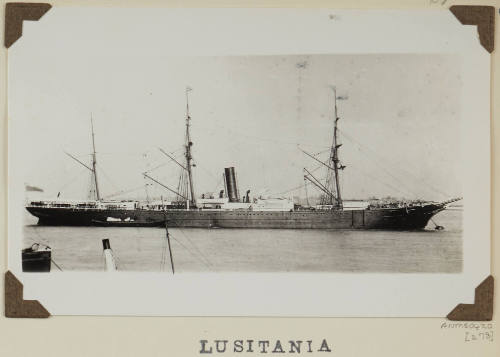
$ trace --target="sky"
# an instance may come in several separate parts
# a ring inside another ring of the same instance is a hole
[[[160,147],[182,161],[186,105],[185,88],[190,86],[189,100],[192,122],[195,192],[199,194],[218,191],[222,186],[223,167],[235,166],[241,191],[278,196],[304,196],[303,168],[315,169],[318,165],[301,152],[299,148],[314,154],[328,149],[332,141],[333,123],[333,86],[344,99],[338,101],[340,140],[344,145],[338,151],[345,168],[340,178],[344,198],[361,198],[390,196],[442,200],[461,195],[460,175],[462,171],[460,133],[461,71],[459,57],[449,54],[358,54],[352,55],[314,54],[255,56],[175,56],[170,53],[166,44],[134,51],[129,45],[129,55],[124,55],[129,44],[118,42],[115,48],[92,42],[64,42],[64,34],[40,54],[35,34],[16,45],[9,57],[9,81],[10,157],[24,166],[24,183],[42,188],[44,192],[35,194],[52,199],[60,192],[61,198],[82,199],[87,197],[90,185],[90,172],[65,154],[70,153],[89,165],[91,149],[90,116],[94,122],[100,189],[103,197],[124,191],[131,191],[114,198],[142,198],[146,196],[145,182],[151,183],[146,190],[149,196],[169,195],[167,191],[143,178],[141,173],[148,170],[151,176],[172,187],[176,188],[180,168],[159,152]],[[321,180],[325,174],[324,169],[314,171]],[[319,194],[309,187],[308,194]]]

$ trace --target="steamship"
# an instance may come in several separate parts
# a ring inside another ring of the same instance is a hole
[[[182,169],[177,190],[164,184],[147,172],[143,172],[143,176],[176,196],[172,201],[149,202],[137,201],[113,201],[102,199],[99,192],[98,179],[96,169],[96,155],[93,124],[92,128],[92,164],[88,165],[69,155],[90,171],[96,199],[85,201],[30,201],[25,208],[32,214],[37,217],[39,225],[112,226],[154,226],[212,228],[267,228],[290,229],[368,229],[407,230],[424,229],[432,217],[452,203],[462,198],[455,198],[443,202],[397,201],[378,203],[368,203],[364,206],[352,209],[343,202],[339,179],[340,172],[347,167],[341,163],[339,157],[338,124],[340,119],[337,113],[337,96],[334,88],[333,136],[328,159],[322,160],[315,155],[301,151],[328,171],[324,181],[315,177],[312,172],[304,168],[304,180],[308,182],[321,193],[321,203],[314,206],[295,203],[290,199],[278,197],[274,198],[251,197],[248,190],[241,198],[234,167],[224,168],[224,188],[216,195],[196,197],[193,181],[192,143],[190,133],[191,120],[187,88],[186,93],[186,123],[184,147],[184,162],[180,162],[163,150],[160,150]]]

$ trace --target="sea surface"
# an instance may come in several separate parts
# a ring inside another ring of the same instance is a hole
[[[440,213],[433,218],[437,224],[444,226],[445,230],[435,230],[433,222],[423,231],[342,230],[224,229],[170,228],[171,248],[176,272],[322,272],[457,273],[462,271],[462,211],[449,209]],[[64,271],[104,271],[104,258],[101,239],[109,238],[119,271],[170,271],[170,261],[165,229],[161,228],[93,227],[49,227],[36,225],[37,219],[26,212],[23,243],[27,247],[36,242],[51,246],[53,261]],[[52,270],[59,270],[53,263]]]

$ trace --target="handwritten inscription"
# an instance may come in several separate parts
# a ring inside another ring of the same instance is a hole
[[[475,332],[473,332],[465,331],[465,336],[464,338],[465,342],[478,341],[484,341],[493,342],[493,331]]]
[[[473,342],[493,342],[494,338],[494,324],[490,322],[443,322],[441,325],[441,329],[445,329],[452,330],[450,329],[463,330],[464,332],[464,342],[468,343]]]

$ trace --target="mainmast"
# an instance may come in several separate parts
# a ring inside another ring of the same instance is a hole
[[[96,200],[100,202],[100,196],[99,191],[97,174],[96,167],[96,157],[95,142],[95,138],[94,131],[92,113],[91,116],[91,123],[92,143],[93,148],[92,159],[92,174],[93,182],[95,186]]]
[[[196,206],[196,203],[193,183],[192,174],[192,167],[191,160],[192,162],[191,147],[193,144],[190,138],[190,121],[191,119],[189,111],[189,105],[188,94],[193,89],[186,87],[186,125],[185,146],[185,150],[186,168],[188,175],[189,186],[190,194],[190,202],[192,206]]]

